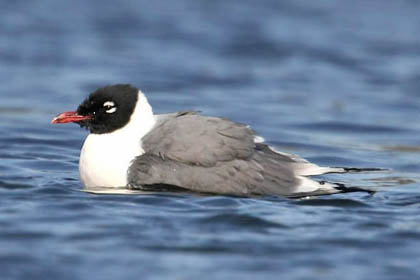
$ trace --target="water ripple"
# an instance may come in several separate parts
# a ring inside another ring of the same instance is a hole
[[[242,230],[256,230],[258,231],[269,228],[287,228],[287,226],[282,224],[278,223],[271,222],[263,218],[252,216],[247,214],[243,214],[223,213],[224,214],[213,215],[215,216],[206,217],[200,220],[201,224],[210,226],[215,225],[218,227],[236,227]]]
[[[116,2],[111,0],[73,1],[40,0],[36,1],[0,1],[0,65],[0,78],[2,82],[2,101],[0,105],[0,263],[2,279],[174,279],[373,279],[418,279],[420,251],[417,245],[420,235],[420,164],[419,157],[420,55],[419,18],[420,5],[417,1],[337,1],[219,1],[159,1],[129,0]],[[249,124],[279,150],[299,155],[322,166],[385,167],[388,172],[328,175],[316,178],[377,190],[375,195],[351,193],[295,200],[272,196],[248,198],[224,196],[209,196],[187,193],[146,193],[119,188],[112,193],[103,188],[84,191],[79,180],[78,165],[80,149],[87,132],[74,125],[52,126],[49,121],[59,112],[75,109],[85,95],[97,87],[118,82],[134,84],[144,90],[156,113],[192,109]]]
[[[357,200],[349,199],[321,199],[311,198],[309,199],[302,199],[295,202],[295,204],[299,205],[312,206],[327,206],[345,208],[371,207],[368,203],[365,203]]]

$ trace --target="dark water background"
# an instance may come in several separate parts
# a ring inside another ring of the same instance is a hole
[[[226,1],[152,1],[124,0],[65,1],[46,0],[42,1],[0,1],[0,274],[0,279],[379,279],[420,279],[420,116],[420,1],[335,1],[331,0],[313,1]],[[78,176],[78,154],[86,133],[75,126],[53,126],[48,123],[58,112],[74,109],[85,96],[97,87],[127,81],[142,88],[157,112],[194,109],[248,123],[278,149],[300,155],[318,164],[333,166],[385,167],[393,170],[383,173],[337,176],[328,176],[330,180],[379,190],[374,196],[357,193],[296,200],[275,197],[261,198],[206,197],[168,194],[146,195],[95,195],[82,192]]]

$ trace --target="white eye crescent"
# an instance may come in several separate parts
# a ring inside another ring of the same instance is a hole
[[[116,112],[117,108],[116,107],[112,107],[114,108],[110,108],[109,110],[106,110],[106,113],[111,113],[109,114]]]
[[[116,112],[117,109],[114,102],[110,101],[108,101],[104,103],[103,106],[106,110],[105,112],[110,114]]]
[[[103,107],[115,107],[115,103],[111,101],[106,101],[103,105]]]

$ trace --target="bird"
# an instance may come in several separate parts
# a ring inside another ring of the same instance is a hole
[[[79,167],[80,179],[86,190],[100,187],[111,191],[118,188],[133,190],[157,192],[164,191],[181,191],[215,195],[252,196],[269,196],[296,197],[313,196],[358,191],[372,191],[354,187],[347,187],[342,184],[316,180],[312,176],[334,173],[344,173],[376,170],[370,169],[335,167],[322,167],[310,162],[299,156],[279,151],[265,142],[250,126],[223,118],[203,115],[196,111],[181,111],[164,114],[154,114],[151,105],[141,90],[129,84],[115,84],[96,89],[78,106],[77,110],[62,113],[53,118],[52,124],[74,123],[90,131],[85,140],[80,153]]]

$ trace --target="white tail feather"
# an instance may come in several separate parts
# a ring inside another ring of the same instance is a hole
[[[295,193],[310,193],[314,192],[331,193],[337,193],[341,191],[335,188],[338,186],[335,184],[330,183],[326,182],[319,182],[306,177],[300,176],[297,177],[300,179],[300,184],[296,186]]]

